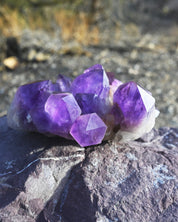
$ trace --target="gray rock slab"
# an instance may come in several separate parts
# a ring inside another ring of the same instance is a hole
[[[0,221],[5,222],[37,221],[62,222],[113,222],[117,221],[130,222],[157,222],[178,221],[178,194],[177,190],[178,162],[178,129],[172,128],[162,128],[158,130],[154,130],[138,140],[127,143],[119,143],[116,138],[112,141],[105,142],[100,145],[86,148],[80,148],[75,142],[56,137],[49,137],[36,133],[31,133],[15,131],[7,127],[6,117],[1,117],[0,123]]]
[[[70,174],[72,167],[80,162],[85,158],[84,149],[79,147],[77,144],[72,141],[68,141],[57,137],[51,137],[51,138],[35,133],[18,132],[8,128],[7,126],[6,117],[0,118],[0,196],[0,221],[19,221],[17,222],[25,221],[35,221],[40,213],[45,207],[48,202],[51,201],[51,214],[67,180]]]
[[[83,162],[73,169],[67,188],[67,194],[64,201],[59,204],[58,211],[62,213],[62,217],[66,222],[81,221],[93,221],[111,222],[115,221],[142,222],[153,221],[157,222],[178,221],[178,194],[177,190],[178,160],[178,129],[171,129],[165,128],[157,131],[155,130],[137,141],[133,141],[126,144],[119,144],[116,140],[109,143],[103,144],[88,151],[88,154]]]

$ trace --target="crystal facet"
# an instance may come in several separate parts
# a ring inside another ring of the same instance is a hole
[[[72,94],[66,94],[60,93],[58,94],[51,94],[43,105],[41,110],[37,107],[33,112],[31,115],[32,116],[32,120],[37,128],[39,132],[40,132],[44,133],[46,129],[47,131],[46,133],[62,136],[66,138],[71,138],[69,134],[69,132],[73,122],[77,119],[76,118],[80,116],[81,112],[81,110]],[[38,113],[38,110],[40,110],[40,113]]]
[[[8,111],[8,125],[13,128],[18,129],[31,130],[35,130],[35,127],[31,120],[30,116],[30,112],[33,108],[34,107],[41,104],[41,100],[42,101],[46,100],[49,95],[54,91],[58,91],[59,89],[57,85],[52,83],[52,82],[48,80],[46,81],[40,81],[33,83],[20,86],[17,91],[12,102],[10,107]]]
[[[56,82],[58,85],[61,92],[70,92],[71,90],[72,80],[68,77],[64,76],[60,74],[59,74]]]
[[[145,90],[134,82],[123,83],[114,77],[114,74],[110,72],[105,72],[104,68],[99,63],[86,70],[73,81],[67,77],[59,75],[55,83],[53,83],[49,80],[27,84],[19,87],[9,108],[7,117],[9,126],[15,129],[19,129],[29,131],[35,131],[49,135],[56,135],[75,140],[82,146],[87,146],[99,144],[103,139],[106,140],[111,138],[116,134],[124,141],[138,138],[152,129],[155,123],[155,118],[159,115],[159,111],[155,107],[155,100],[151,93]]]
[[[72,91],[75,96],[76,99],[82,110],[83,114],[95,112],[101,117],[103,117],[108,111],[110,107],[109,106],[109,92],[110,88],[109,83],[109,79],[104,69],[101,65],[97,64],[86,70],[85,70],[83,74],[77,77],[74,81],[72,85]]]
[[[134,137],[131,139],[137,138],[146,133],[150,131],[154,125],[155,118],[157,117],[158,113],[158,112],[155,108],[155,100],[150,93],[146,91],[139,86],[134,82],[129,82],[124,84],[120,85],[114,94],[113,99],[114,107],[113,107],[116,123],[117,124],[119,125],[121,134],[124,134],[123,132],[129,132],[128,134]],[[126,139],[126,135],[125,135],[125,139]]]
[[[56,84],[52,84],[51,81],[42,81],[38,82],[24,85],[19,88],[15,96],[10,108],[8,112],[8,125],[13,128],[17,129],[21,129],[33,131],[37,131],[41,133],[46,133],[62,136],[68,138],[72,138],[69,134],[70,129],[72,124],[75,120],[81,114],[81,110],[73,95],[70,93],[58,93],[59,87],[56,87]],[[54,94],[53,89],[55,92]]]
[[[88,114],[82,115],[78,118],[76,120],[72,126],[70,132],[70,133],[74,139],[78,142],[80,146],[86,146],[95,145],[101,143],[105,135],[107,127],[99,116],[95,113],[90,113],[92,114]]]
[[[72,93],[75,95],[79,93],[82,93],[93,94],[98,96],[103,95],[101,96],[106,96],[109,91],[109,81],[108,77],[106,73],[101,65],[96,65],[84,71],[84,73],[80,75],[73,81],[72,88]]]

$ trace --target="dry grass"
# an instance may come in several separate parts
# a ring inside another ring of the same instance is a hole
[[[26,25],[26,21],[21,16],[18,11],[19,10],[13,10],[5,6],[0,8],[0,31],[3,35],[8,36],[13,36],[11,35],[18,36],[20,32]]]
[[[73,40],[75,40],[80,43],[85,44],[85,45],[90,43],[93,44],[97,44],[99,41],[99,31],[97,27],[95,26],[91,26],[90,23],[91,19],[90,21],[89,15],[82,12],[79,12],[78,14],[70,12],[70,11],[61,10],[61,11],[55,13],[55,19],[58,25],[61,27],[61,31],[62,39],[66,41]]]
[[[46,9],[39,13],[39,11],[25,10],[25,16],[19,13],[18,9],[13,10],[5,6],[0,8],[0,32],[5,36],[18,36],[24,28],[37,29],[44,29],[52,32],[51,22],[56,23],[61,29],[61,37],[65,42],[73,40],[85,45],[89,44],[97,44],[99,41],[99,31],[97,27],[91,24],[91,20],[88,14],[81,12],[78,13],[68,10],[61,9],[49,10]]]

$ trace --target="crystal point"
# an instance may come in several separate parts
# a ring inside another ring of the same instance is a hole
[[[73,83],[72,86],[72,91],[76,99],[82,110],[82,113],[85,114],[95,112],[101,117],[107,113],[110,107],[109,104],[109,92],[110,88],[109,83],[109,79],[104,69],[101,65],[97,64],[84,71],[84,73],[76,78]]]
[[[78,142],[80,146],[84,147],[86,146],[95,145],[101,143],[105,135],[107,127],[99,116],[95,113],[90,113],[92,114],[88,114],[82,115],[76,119],[76,120],[72,126],[70,132],[70,133],[74,139]]]
[[[52,82],[48,80],[46,81],[40,81],[33,83],[20,86],[17,91],[12,102],[7,114],[8,120],[8,125],[13,128],[20,129],[29,130],[27,129],[33,130],[37,129],[36,128],[32,122],[30,116],[30,112],[37,104],[51,93],[54,87],[56,91],[56,86],[52,84]]]
[[[72,80],[68,77],[64,76],[60,74],[59,74],[56,82],[58,85],[60,92],[70,92],[71,90]]]
[[[120,128],[120,132],[118,133],[122,134],[123,139],[127,140],[139,138],[139,137],[148,132],[152,129],[155,123],[155,118],[156,118],[158,114],[155,108],[155,100],[151,95],[150,93],[146,91],[135,83],[136,82],[130,82],[120,85],[114,94],[113,101],[114,105],[113,112],[114,113],[117,124],[119,124]]]
[[[96,94],[98,97],[101,93],[105,92],[109,92],[109,80],[102,66],[100,65],[96,65],[84,71],[84,73],[80,75],[73,81],[72,88],[72,93],[75,95],[79,93],[83,93]]]
[[[50,118],[50,122],[49,129],[48,128],[49,133],[69,138],[69,132],[72,125],[76,118],[80,116],[81,112],[81,110],[72,94],[54,94],[49,96],[45,104],[44,109],[46,115]]]

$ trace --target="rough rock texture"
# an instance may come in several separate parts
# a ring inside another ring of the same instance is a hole
[[[52,215],[53,208],[58,200],[62,190],[68,179],[72,167],[84,159],[84,150],[72,142],[59,138],[49,138],[39,134],[18,132],[7,128],[6,119],[5,117],[0,119],[0,176],[0,221],[9,221],[28,222],[34,221],[47,204],[50,202],[50,212]]]
[[[4,222],[25,221],[76,222],[85,222],[100,221],[104,222],[119,221],[138,221],[142,222],[146,221],[157,222],[171,221],[173,222],[178,220],[178,194],[176,188],[178,170],[178,129],[163,128],[159,130],[154,130],[150,133],[139,140],[124,144],[119,143],[116,138],[112,141],[96,146],[85,149],[81,148],[74,142],[58,138],[50,138],[37,134],[33,134],[18,132],[7,128],[6,121],[6,117],[0,118],[0,183],[0,221]]]
[[[153,131],[151,140],[146,141],[142,140],[135,142],[131,142],[127,144],[108,143],[90,152],[83,163],[73,171],[67,197],[66,198],[62,210],[62,215],[65,221],[178,221],[178,197],[176,193],[176,189],[177,159],[178,157],[176,151],[178,146],[177,131],[172,129],[165,129],[158,131]],[[90,206],[90,212],[87,211],[88,206]],[[86,218],[92,218],[89,220]]]

